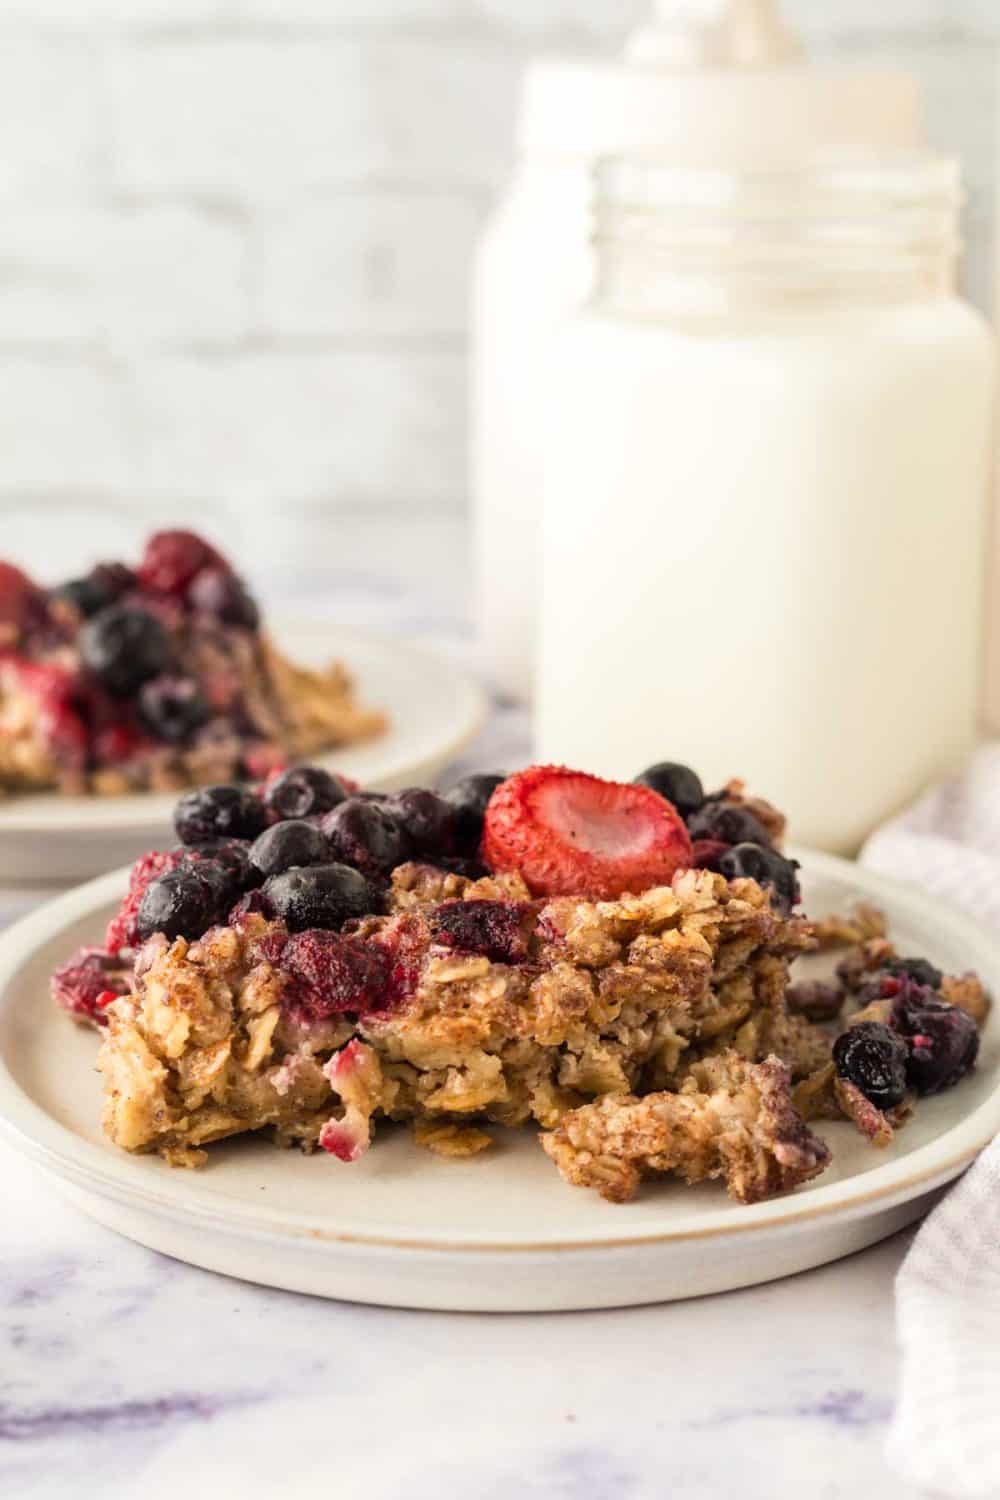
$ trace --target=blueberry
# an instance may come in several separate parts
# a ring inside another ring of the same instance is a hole
[[[734,845],[749,843],[766,847],[771,844],[770,836],[764,826],[754,814],[741,804],[724,800],[716,801],[710,799],[687,819],[689,833],[693,840],[715,840]]]
[[[182,864],[153,880],[144,893],[137,914],[137,930],[142,941],[156,933],[163,933],[169,940],[181,936],[192,938],[199,936],[212,926],[225,920],[228,910],[227,894],[221,869],[201,868],[192,863]]]
[[[250,630],[257,630],[260,620],[259,610],[243,582],[237,575],[225,568],[206,568],[198,573],[190,584],[188,598],[193,607],[215,617],[224,623]]]
[[[376,877],[388,875],[394,867],[407,858],[409,853],[408,842],[400,823],[385,803],[350,796],[322,817],[320,826],[329,841],[332,856],[343,863],[354,866],[366,875]]]
[[[70,580],[53,590],[53,597],[69,602],[85,619],[115,602],[130,588],[135,585],[135,575],[125,565],[110,563],[96,565],[86,576]]]
[[[185,795],[176,805],[174,819],[177,834],[182,843],[192,846],[214,838],[235,838],[254,839],[264,830],[267,820],[262,801],[246,788],[231,783],[200,788]]]
[[[874,1022],[865,1022],[849,1028],[836,1041],[833,1048],[833,1060],[839,1076],[856,1087],[879,1110],[888,1110],[899,1104],[905,1096],[907,1085],[907,1047],[901,1037],[888,1027]]]
[[[276,917],[282,919],[291,931],[304,931],[311,928],[338,929],[345,921],[381,910],[379,895],[358,871],[344,864],[330,863],[306,868],[294,867],[268,879],[263,889],[265,908]]]
[[[307,817],[329,811],[347,798],[348,792],[339,778],[319,767],[307,766],[292,766],[270,783],[265,794],[265,804],[272,813],[283,819]]]
[[[681,763],[661,762],[648,768],[635,778],[635,783],[651,788],[671,803],[685,820],[702,806],[705,800],[705,794],[701,780],[693,770]]]
[[[485,811],[493,792],[506,778],[497,774],[476,774],[465,777],[444,793],[444,800],[452,810],[452,826],[455,842],[458,848],[473,853],[478,849],[482,836]]]
[[[252,863],[265,877],[276,875],[295,866],[317,865],[328,861],[330,854],[328,841],[318,827],[304,820],[286,820],[273,826],[260,835],[250,847],[249,855]]]
[[[117,605],[112,605],[101,610],[86,622],[80,631],[79,646],[82,662],[113,696],[124,697],[133,695],[143,683],[165,671],[171,662],[171,644],[166,629],[156,617],[144,610]]]
[[[716,862],[718,870],[727,880],[750,878],[772,891],[775,905],[784,912],[788,913],[800,898],[797,874],[798,862],[787,859],[771,848],[751,843],[740,843],[721,854]]]
[[[880,972],[896,977],[907,977],[917,984],[935,991],[939,989],[943,981],[943,973],[924,958],[891,958],[880,965]]]
[[[429,790],[411,787],[387,799],[385,806],[401,826],[410,844],[411,851],[418,856],[430,854],[449,854],[455,846],[455,815],[451,806],[444,798]]]
[[[195,861],[201,860],[221,867],[228,875],[234,901],[245,891],[261,884],[263,879],[261,872],[250,860],[250,845],[243,841],[235,839],[211,839],[190,847],[188,854]]]
[[[155,737],[172,744],[180,744],[189,741],[197,729],[206,723],[211,716],[211,708],[194,679],[181,676],[161,675],[143,684],[139,693],[139,716],[145,728]]]
[[[892,1022],[906,1039],[908,1049],[907,1072],[909,1083],[921,1094],[933,1094],[952,1087],[974,1066],[979,1050],[979,1033],[974,1019],[964,1010],[947,1002],[921,986],[904,981],[904,986],[893,1005]]]

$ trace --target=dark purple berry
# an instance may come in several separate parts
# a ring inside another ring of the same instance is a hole
[[[259,836],[250,847],[249,856],[252,863],[266,878],[297,866],[318,865],[329,861],[330,855],[329,843],[318,827],[304,820],[288,820],[274,825]]]
[[[903,1101],[907,1087],[907,1047],[901,1037],[888,1027],[874,1022],[863,1022],[846,1030],[833,1044],[833,1060],[839,1076],[856,1087],[879,1110],[889,1110]]]
[[[895,977],[911,979],[917,984],[935,991],[939,989],[943,981],[943,973],[926,959],[920,958],[893,958],[885,961],[880,965],[880,972],[889,974]]]
[[[291,931],[303,931],[310,928],[339,929],[346,921],[380,911],[382,904],[379,895],[357,870],[343,864],[331,863],[303,868],[293,868],[267,879],[262,891],[265,908],[274,916],[283,920]]]
[[[723,852],[715,862],[717,870],[728,880],[750,878],[771,891],[773,904],[786,915],[801,897],[797,878],[798,862],[787,859],[770,847],[762,847],[753,843],[741,843]]]
[[[144,683],[139,693],[139,716],[144,726],[154,737],[172,744],[185,743],[211,716],[211,709],[194,679],[180,676],[162,675]]]
[[[225,784],[200,788],[185,795],[176,805],[174,819],[177,835],[183,844],[193,845],[217,838],[255,839],[267,825],[266,813],[261,800],[246,788],[233,784]]]
[[[377,878],[386,876],[409,855],[408,841],[399,822],[383,803],[360,798],[350,797],[322,816],[320,827],[329,841],[332,857],[361,871],[366,875]]]
[[[693,770],[681,763],[663,762],[649,767],[635,778],[636,783],[654,790],[672,804],[683,819],[687,819],[704,804],[705,798],[702,782]]]
[[[412,853],[416,856],[451,853],[455,847],[455,814],[449,803],[434,792],[420,788],[409,788],[387,799],[385,805],[387,811],[396,818],[409,842]]]
[[[485,956],[494,963],[519,964],[527,958],[527,943],[522,924],[527,909],[524,904],[484,900],[456,901],[439,905],[430,915],[429,922],[435,939],[438,943],[466,952]]]
[[[452,810],[452,827],[456,848],[475,854],[482,838],[485,811],[493,792],[506,778],[497,774],[477,774],[465,777],[444,793],[444,800]]]
[[[947,1002],[928,990],[904,980],[903,988],[893,1004],[892,1021],[905,1038],[908,1048],[907,1074],[909,1083],[921,1094],[933,1094],[954,1086],[975,1064],[979,1049],[979,1033],[974,1019],[964,1010]]]
[[[117,697],[132,696],[147,681],[162,674],[170,666],[171,646],[167,631],[156,617],[144,610],[117,605],[112,605],[101,610],[85,623],[79,634],[80,657],[85,667],[95,675],[110,694]]]
[[[687,819],[689,832],[692,840],[715,840],[734,845],[749,843],[769,848],[771,841],[770,835],[759,819],[742,804],[725,801],[708,801]]]
[[[348,798],[348,791],[338,777],[319,767],[309,766],[293,766],[269,783],[264,800],[269,811],[281,819],[300,818],[317,815],[332,809]]]
[[[250,844],[236,839],[212,839],[189,848],[186,852],[191,858],[209,861],[222,867],[228,874],[237,895],[260,884],[263,878],[261,872],[250,862]]]
[[[196,938],[214,925],[225,920],[229,906],[224,876],[220,866],[213,869],[207,862],[204,869],[192,863],[185,863],[153,880],[144,893],[137,912],[137,927],[140,938],[144,940],[156,933],[162,933],[169,939],[180,937]]]
[[[87,618],[120,599],[123,594],[135,584],[135,575],[122,564],[99,564],[86,575],[69,581],[54,590],[54,597],[68,602],[83,616]]]
[[[204,568],[195,576],[188,589],[188,598],[194,608],[215,617],[226,624],[256,631],[260,619],[258,607],[240,578],[227,568]]]

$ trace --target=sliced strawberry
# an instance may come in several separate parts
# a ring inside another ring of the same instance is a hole
[[[530,767],[505,780],[494,792],[486,809],[482,857],[495,872],[519,871],[535,895],[581,895],[594,899],[612,899],[626,892],[636,893],[655,885],[669,883],[677,869],[691,865],[691,843],[685,825],[674,807],[657,793],[641,785],[616,783],[561,767]]]

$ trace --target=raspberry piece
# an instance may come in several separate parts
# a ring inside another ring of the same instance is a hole
[[[461,951],[485,956],[493,962],[512,965],[524,962],[528,955],[527,943],[523,928],[524,916],[531,908],[522,903],[482,900],[456,900],[439,905],[430,915],[429,924],[437,942]]]
[[[142,584],[151,589],[169,594],[183,594],[190,583],[202,569],[212,567],[228,571],[228,565],[216,549],[196,534],[185,530],[169,530],[154,533],[147,542],[138,572]]]
[[[43,620],[46,612],[44,593],[24,572],[12,564],[0,561],[0,643],[16,640],[20,634]]]
[[[673,806],[652,789],[640,785],[615,783],[562,767],[536,766],[508,778],[493,794],[486,811],[482,855],[489,867],[498,872],[520,872],[534,895],[581,895],[596,899],[611,899],[670,882],[677,869],[691,865],[692,846],[686,827]]]
[[[51,984],[53,997],[60,1006],[72,1015],[93,1020],[96,1024],[105,1024],[105,1008],[127,990],[119,959],[115,955],[95,947],[83,947],[53,973]]]
[[[323,929],[310,929],[292,935],[282,949],[280,965],[291,978],[286,998],[300,1018],[316,1021],[347,1012],[356,1013],[380,1009],[385,1005],[389,979],[389,956],[379,947]]]
[[[99,765],[120,766],[135,758],[141,752],[150,746],[151,741],[128,723],[109,724],[94,735],[93,748],[94,759]]]
[[[50,663],[16,660],[14,664],[22,689],[36,700],[39,711],[39,729],[61,765],[77,768],[85,766],[88,754],[89,736],[83,713],[80,682],[74,673],[63,667]]]
[[[147,888],[159,876],[175,868],[187,852],[181,849],[167,852],[151,851],[139,859],[132,869],[127,893],[118,912],[109,924],[105,938],[106,949],[116,955],[124,948],[137,947],[141,941],[137,923],[138,911]]]

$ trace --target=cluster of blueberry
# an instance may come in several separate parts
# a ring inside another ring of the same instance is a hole
[[[162,931],[167,937],[196,936],[224,920],[241,899],[253,900],[266,915],[283,920],[290,931],[339,928],[349,919],[383,911],[385,882],[396,865],[414,858],[472,877],[486,873],[476,860],[487,802],[502,776],[468,776],[443,796],[418,787],[391,795],[352,791],[340,778],[317,767],[296,766],[270,779],[261,795],[238,785],[211,786],[186,794],[176,806],[175,827],[182,846],[173,865],[150,881],[139,904],[136,925],[140,940]]]
[[[193,533],[169,532],[152,537],[137,571],[120,564],[100,564],[89,573],[54,590],[54,597],[69,605],[82,620],[78,641],[81,664],[113,699],[138,698],[138,717],[146,732],[169,743],[183,743],[211,717],[212,710],[196,682],[179,671],[168,621],[176,611],[189,612],[232,626],[255,631],[259,623],[258,609],[243,583],[217,551]]]
[[[979,1051],[979,1033],[975,1020],[965,1011],[945,1000],[939,992],[943,977],[940,971],[923,958],[889,959],[866,979],[857,994],[863,1002],[892,1001],[887,1024],[868,1020],[849,1027],[837,1040],[832,1053],[840,1077],[856,1086],[877,1109],[889,1110],[901,1103],[909,1089],[926,1096],[954,1086],[973,1067]]]
[[[774,904],[787,913],[800,899],[797,876],[798,862],[786,858],[774,847],[770,834],[758,817],[746,806],[729,798],[725,792],[706,794],[699,776],[690,768],[680,763],[662,762],[648,768],[635,778],[636,782],[657,792],[673,804],[685,822],[693,845],[696,866],[715,870],[727,879],[750,878],[771,890]]]

